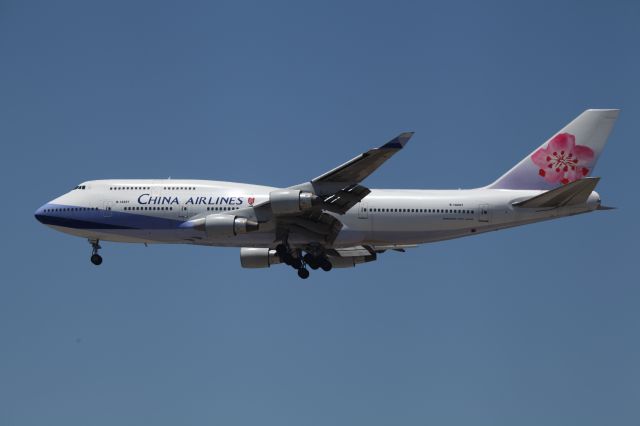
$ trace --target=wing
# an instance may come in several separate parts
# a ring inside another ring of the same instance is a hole
[[[323,182],[337,182],[353,184],[358,183],[362,181],[371,174],[386,161],[403,148],[412,136],[414,132],[404,132],[380,147],[372,149],[325,173],[311,181],[312,183]]]
[[[299,187],[310,185],[314,193],[322,198],[324,209],[340,214],[345,213],[370,193],[369,189],[359,183],[374,172],[386,161],[402,149],[413,135],[413,132],[404,132],[380,147],[368,150],[345,163],[313,179],[307,184],[299,185]]]
[[[416,245],[361,245],[357,246],[331,249],[326,252],[331,263],[336,267],[351,267],[356,265],[356,264],[369,262],[377,260],[377,255],[384,252],[388,249],[404,252],[405,248],[416,247]]]
[[[254,206],[235,211],[237,215],[254,219],[260,224],[260,229],[274,229],[276,237],[275,241],[289,241],[291,234],[302,236],[304,240],[326,246],[332,244],[343,226],[340,219],[329,213],[344,214],[371,192],[359,183],[371,174],[387,160],[403,148],[414,133],[405,132],[378,148],[372,149],[362,154],[310,181],[284,189],[270,192],[270,200]],[[284,193],[288,196],[298,196],[304,192],[313,202],[299,211],[279,210],[274,196],[276,192]],[[367,251],[368,255],[375,255],[375,251]],[[341,256],[336,251],[335,255]]]
[[[374,255],[377,253],[382,253],[388,250],[392,250],[401,252],[405,252],[405,248],[413,248],[418,246],[413,244],[411,245],[364,245],[349,247],[340,248],[336,248],[332,251],[336,254],[342,257],[346,257],[363,256]]]

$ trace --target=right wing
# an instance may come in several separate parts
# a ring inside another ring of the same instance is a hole
[[[361,263],[369,262],[377,260],[377,255],[384,252],[389,249],[401,252],[404,252],[406,248],[416,247],[416,245],[362,245],[358,246],[340,248],[328,249],[326,253],[334,267],[351,267]]]

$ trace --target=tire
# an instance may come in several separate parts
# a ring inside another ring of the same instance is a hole
[[[93,264],[97,266],[101,264],[103,260],[101,256],[97,254],[93,254],[90,259]]]
[[[302,261],[298,258],[293,258],[291,265],[294,268],[299,270],[302,269],[303,263],[302,265]]]
[[[316,258],[313,256],[309,254],[305,254],[305,256],[303,258],[305,262],[311,269],[316,270],[319,268],[319,265]]]
[[[306,279],[308,278],[310,274],[308,270],[303,268],[299,268],[301,269],[298,269],[298,276],[302,279]]]
[[[332,270],[332,266],[331,262],[327,259],[323,259],[323,260],[320,265],[323,271],[328,272]]]

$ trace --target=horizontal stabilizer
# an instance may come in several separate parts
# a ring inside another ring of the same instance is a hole
[[[616,207],[615,207],[599,205],[597,208],[597,210],[615,210],[618,208]]]
[[[532,198],[512,204],[515,206],[525,208],[552,208],[575,205],[586,203],[591,193],[595,188],[600,179],[599,177],[587,177],[557,188],[550,190]]]

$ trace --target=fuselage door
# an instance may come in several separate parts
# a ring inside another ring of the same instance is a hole
[[[367,219],[368,217],[368,203],[364,202],[360,202],[362,203],[359,203],[358,216],[358,218],[363,219]]]
[[[111,217],[112,215],[112,205],[113,205],[112,201],[104,201],[103,206],[103,216],[106,217]]]
[[[480,204],[478,207],[478,211],[477,215],[479,223],[480,222],[490,222],[491,218],[491,213],[490,206],[487,204]]]
[[[189,215],[188,208],[187,206],[182,205],[178,207],[178,217],[181,218],[188,218]]]

